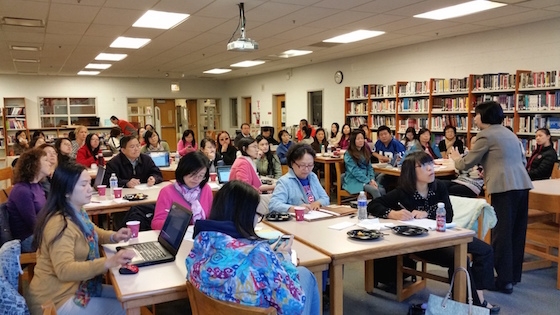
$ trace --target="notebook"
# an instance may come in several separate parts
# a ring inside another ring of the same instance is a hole
[[[96,191],[98,185],[102,185],[105,173],[105,168],[102,166],[98,166],[96,177],[94,181],[94,183],[93,187]]]
[[[151,151],[153,152],[148,152],[148,154],[152,159],[157,167],[166,167],[170,166],[170,157],[169,152],[165,151]]]
[[[121,249],[131,249],[135,251],[136,255],[130,263],[139,267],[164,263],[174,261],[193,215],[190,210],[174,202],[172,205],[157,241],[132,244],[125,246],[117,247],[117,251]]]
[[[228,182],[229,180],[231,170],[231,166],[229,165],[227,166],[218,166],[216,169],[217,174],[218,178],[218,183],[220,184],[224,184]]]

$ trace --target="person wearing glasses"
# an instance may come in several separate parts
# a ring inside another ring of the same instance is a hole
[[[329,197],[321,185],[316,174],[313,173],[315,152],[310,145],[302,143],[298,143],[291,146],[287,154],[287,163],[289,167],[289,171],[278,180],[270,201],[269,206],[270,211],[283,212],[294,211],[294,206],[300,206],[304,207],[308,210],[315,210],[330,204]]]
[[[161,230],[174,201],[192,211],[193,215],[191,222],[192,225],[198,220],[204,220],[209,217],[213,199],[212,189],[208,184],[209,173],[208,166],[209,160],[201,151],[196,151],[187,154],[179,160],[175,174],[176,176],[176,182],[161,189],[156,202],[155,211],[151,224],[152,230]]]
[[[223,161],[225,165],[232,165],[236,159],[237,149],[233,145],[229,133],[226,131],[221,131],[217,137],[218,141],[217,146],[217,154],[220,157],[216,157]]]
[[[109,186],[109,179],[114,172],[118,178],[118,186],[132,188],[142,183],[152,186],[163,181],[162,174],[160,170],[154,163],[152,159],[149,155],[140,153],[141,147],[138,139],[134,136],[124,136],[120,141],[121,152],[110,160],[107,164],[103,184]]]
[[[261,193],[266,193],[275,189],[275,184],[262,184],[261,180],[257,172],[255,161],[258,157],[259,153],[258,143],[253,137],[246,137],[239,140],[239,148],[241,155],[234,162],[231,169],[229,180],[240,180],[249,184]]]

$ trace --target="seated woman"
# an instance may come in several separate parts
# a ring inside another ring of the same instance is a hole
[[[186,260],[187,280],[205,294],[219,300],[257,307],[274,307],[279,314],[300,314],[313,315],[320,314],[319,294],[315,277],[306,267],[295,267],[291,259],[291,247],[293,240],[273,251],[267,241],[262,239],[256,234],[254,229],[259,217],[256,211],[259,203],[259,194],[246,183],[238,181],[229,181],[217,192],[209,220],[200,220],[195,223],[193,238],[193,246]],[[234,266],[235,272],[229,272]]]
[[[58,156],[58,163],[62,164],[71,160],[72,144],[70,139],[68,138],[58,138],[55,142],[54,147],[57,152]]]
[[[58,156],[56,151],[54,147],[48,144],[44,144],[40,146],[41,151],[42,150],[46,153],[48,162],[50,163],[50,170],[48,175],[40,182],[42,186],[46,196],[48,196],[49,193],[51,188],[51,184],[52,176],[58,164]]]
[[[144,137],[146,130],[144,127],[140,127],[138,130],[138,139],[140,143],[141,146],[143,146],[147,143]]]
[[[201,142],[200,147],[202,153],[208,158],[208,163],[207,167],[210,173],[216,173],[216,166],[223,166],[224,162],[219,158],[221,157],[216,155],[216,143],[213,139],[209,138],[204,138]]]
[[[212,190],[208,184],[209,173],[207,166],[209,162],[203,153],[197,151],[189,153],[180,159],[175,172],[176,182],[161,189],[156,202],[154,216],[151,223],[152,230],[161,230],[166,219],[173,202],[176,202],[189,209],[193,212],[192,224],[198,220],[203,220],[208,218],[209,216],[213,198]]]
[[[344,150],[348,149],[351,130],[350,126],[348,124],[344,124],[342,128],[342,133],[341,138],[338,144],[338,148],[342,149],[340,150]]]
[[[447,125],[444,129],[444,138],[439,142],[438,147],[443,157],[447,158],[454,149],[458,150],[460,154],[464,154],[464,146],[463,142],[456,137],[456,127],[451,125]]]
[[[280,143],[277,148],[276,153],[278,156],[282,165],[286,165],[287,163],[286,154],[291,146],[293,142],[291,141],[291,137],[287,130],[280,130],[278,134],[278,138],[280,139]]]
[[[29,147],[32,148],[37,148],[41,146],[41,145],[46,143],[45,138],[40,136],[35,136],[37,137],[33,137],[30,143]]]
[[[549,129],[545,128],[539,128],[536,132],[536,138],[537,148],[533,152],[528,161],[526,168],[531,179],[532,180],[538,180],[549,179],[552,175],[554,164],[558,159],[556,152],[551,142],[551,135]]]
[[[24,130],[20,130],[16,132],[13,147],[14,155],[20,155],[26,150],[29,148],[29,143],[27,137],[26,131]]]
[[[113,127],[110,132],[110,136],[108,140],[107,141],[107,145],[112,152],[114,154],[118,154],[120,151],[120,145],[121,129],[118,127]]]
[[[416,135],[416,131],[414,127],[408,127],[402,140],[401,139],[401,143],[405,146],[406,150],[409,150],[415,143]]]
[[[233,146],[230,135],[227,131],[221,131],[217,137],[218,141],[217,146],[217,150],[218,154],[223,161],[225,165],[232,165],[236,159],[237,149]]]
[[[301,139],[300,143],[303,143],[311,145],[313,143],[314,139],[311,135],[311,128],[307,126],[302,126],[301,131],[302,137],[302,141]]]
[[[199,150],[198,149],[194,133],[192,130],[188,129],[183,132],[183,134],[181,139],[177,144],[177,151],[181,157],[191,152]]]
[[[90,134],[86,136],[85,144],[78,150],[76,158],[76,162],[85,166],[89,168],[93,164],[97,165],[102,166],[104,162],[99,160],[100,144],[99,137],[95,134]],[[100,158],[103,159],[103,157]]]
[[[77,157],[77,153],[80,148],[86,143],[86,138],[89,134],[88,130],[86,126],[81,125],[77,127],[76,128],[74,132],[74,140],[72,140],[72,150],[70,156],[75,159]]]
[[[446,183],[449,195],[465,197],[471,198],[475,198],[479,196],[484,196],[484,192],[483,188],[484,184],[484,174],[483,167],[479,164],[465,171],[460,171],[459,175],[456,179],[450,180],[443,180],[444,183]],[[472,136],[470,143],[470,147],[472,148],[477,139],[476,136]]]
[[[93,190],[90,184],[91,178],[84,166],[74,163],[60,164],[53,175],[53,186],[58,188],[52,190],[38,220],[34,233],[37,250],[37,262],[34,276],[29,286],[27,301],[32,315],[43,314],[41,304],[51,301],[55,304],[58,315],[101,314],[126,314],[111,285],[103,285],[103,276],[111,268],[127,264],[136,255],[132,250],[120,250],[110,258],[100,257],[99,244],[116,243],[129,240],[131,233],[129,228],[123,228],[116,232],[100,229],[91,222],[83,206],[90,202]]]
[[[33,231],[37,220],[37,216],[39,212],[45,204],[46,200],[46,195],[40,182],[50,174],[51,166],[46,153],[41,149],[31,149],[22,153],[15,166],[14,179],[14,184],[6,205],[7,210],[9,217],[9,224],[12,235],[15,239],[21,240],[21,248],[22,252],[32,252],[36,249],[32,247],[33,239]]]
[[[270,150],[270,145],[267,138],[259,134],[256,138],[259,149],[259,153],[258,157],[256,161],[257,171],[260,176],[270,177],[277,179],[282,176],[281,164],[279,158],[275,153]]]
[[[314,138],[314,142],[311,145],[315,152],[318,153],[326,152],[329,144],[328,140],[326,138],[325,130],[322,128],[318,128],[316,131]]]
[[[330,136],[328,137],[328,141],[331,146],[333,147],[337,147],[342,135],[339,129],[340,129],[339,124],[335,122],[333,124],[332,122]]]
[[[239,142],[239,148],[241,155],[235,161],[231,168],[229,180],[240,180],[249,184],[260,192],[268,192],[274,190],[276,184],[262,184],[261,180],[257,172],[254,160],[258,158],[258,145],[256,140],[250,137],[244,137]]]
[[[427,219],[436,219],[437,203],[444,202],[446,211],[446,222],[450,223],[453,219],[453,209],[445,185],[435,178],[433,158],[424,152],[412,152],[403,161],[398,187],[385,195],[372,201],[368,205],[368,212],[377,217],[398,220]],[[493,251],[490,245],[476,238],[467,245],[467,252],[473,255],[472,267],[468,267],[473,291],[474,304],[489,308],[492,313],[497,313],[500,308],[489,304],[484,298],[482,289],[492,289],[494,285]],[[415,254],[443,267],[450,268],[448,272],[453,273],[454,259],[454,251],[452,247],[439,249],[416,253]]]
[[[314,150],[308,145],[299,143],[293,145],[288,152],[287,159],[289,169],[288,173],[284,174],[277,182],[269,204],[269,211],[285,212],[292,211],[295,206],[302,206],[309,210],[314,210],[318,209],[322,206],[326,206],[330,204],[330,199],[313,171],[315,154]]]
[[[431,134],[430,130],[426,128],[419,129],[419,131],[414,145],[410,149],[406,151],[404,157],[405,157],[412,152],[422,151],[430,155],[433,159],[437,159],[442,158],[442,156],[437,145],[430,143],[431,139]]]
[[[371,152],[365,147],[367,146],[363,130],[359,129],[352,132],[350,138],[350,143],[348,149],[344,154],[345,171],[342,183],[342,188],[352,194],[356,194],[363,190],[375,198],[381,196],[378,185],[375,180],[375,174],[370,160]]]
[[[168,143],[164,141],[162,142],[157,131],[153,130],[155,131],[146,130],[144,134],[144,138],[145,144],[146,145],[142,146],[141,153],[146,153],[155,151],[159,152],[163,151],[170,152],[170,149]]]

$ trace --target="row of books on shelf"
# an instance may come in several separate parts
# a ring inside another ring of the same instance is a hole
[[[559,91],[551,92],[549,91],[537,94],[528,95],[518,94],[517,105],[518,110],[560,110],[560,89]]]
[[[384,125],[389,126],[395,126],[396,124],[396,118],[393,116],[391,116],[373,115],[372,118],[372,124],[371,129],[376,129],[380,126]]]
[[[494,90],[500,90],[515,89],[516,81],[516,75],[507,73],[487,73],[489,74],[473,75],[473,91]]]
[[[527,155],[531,155],[536,148],[537,146],[536,139],[520,139],[521,142],[525,150]],[[551,143],[558,156],[560,156],[560,151],[559,140],[552,140]]]
[[[473,105],[479,104],[483,102],[490,101],[494,101],[500,104],[501,105],[503,110],[509,110],[513,111],[515,107],[515,98],[513,94],[503,94],[495,95],[487,94],[483,94],[481,95],[477,95],[475,99],[475,103]]]
[[[418,130],[422,128],[428,128],[428,119],[426,118],[410,118],[403,120],[399,120],[399,133],[404,133],[408,127],[412,127],[416,130]]]
[[[399,99],[399,104],[398,104],[400,113],[401,112],[428,112],[429,108],[429,99],[422,99],[402,98],[404,99]]]
[[[439,93],[462,92],[468,92],[469,86],[468,77],[460,78],[442,79],[433,79],[432,93]]]
[[[442,115],[440,116],[431,117],[431,129],[435,131],[442,131],[448,125],[455,126],[458,131],[467,131],[468,125],[467,120],[467,116],[455,115]]]
[[[19,115],[25,115],[25,107],[7,107],[6,110],[6,115],[14,116]]]
[[[359,126],[365,124],[367,125],[367,117],[347,117],[347,123],[350,125],[351,129],[359,128]]]
[[[6,128],[11,129],[26,129],[25,123],[25,119],[10,118],[6,120]]]
[[[395,97],[396,95],[396,85],[389,85],[373,84],[370,86],[371,96],[372,97]]]
[[[410,81],[405,85],[400,85],[399,88],[399,94],[400,96],[405,95],[413,95],[428,94],[430,93],[429,86],[429,81]]]
[[[354,87],[350,87],[349,90],[349,98],[352,99],[364,99],[368,98],[369,90],[369,88],[367,84],[366,85],[362,85]]]
[[[548,128],[552,135],[553,134],[560,135],[560,117],[556,117],[552,116],[548,117],[544,117],[541,115],[535,115],[534,117],[530,116],[520,117],[519,122],[519,132],[524,132],[535,133],[537,129],[542,128]]]
[[[396,101],[394,100],[386,100],[382,101],[372,101],[371,104],[371,113],[386,112],[391,112],[395,113],[396,109]]]
[[[352,102],[351,101],[349,110],[347,114],[350,115],[366,115],[368,114],[367,109],[367,104],[363,102]]]
[[[432,105],[432,111],[438,111],[436,110],[445,111],[467,111],[467,97],[440,98],[434,97],[432,100],[433,104]]]
[[[545,71],[525,73],[520,73],[520,88],[532,88],[555,87],[560,87],[560,73],[555,70],[551,71]]]

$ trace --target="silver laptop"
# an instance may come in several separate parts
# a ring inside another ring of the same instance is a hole
[[[102,185],[105,173],[105,168],[102,166],[98,166],[96,177],[94,181],[94,183],[93,187],[96,191],[98,185]]]
[[[135,251],[136,255],[130,263],[139,267],[164,263],[174,261],[180,246],[186,233],[189,224],[193,215],[190,210],[174,202],[172,205],[157,241],[132,244],[125,246],[117,247],[117,251],[121,249],[131,249]]]
[[[154,163],[157,167],[166,167],[170,166],[170,156],[169,152],[165,151],[151,151],[153,152],[148,152],[148,154],[152,159]]]

